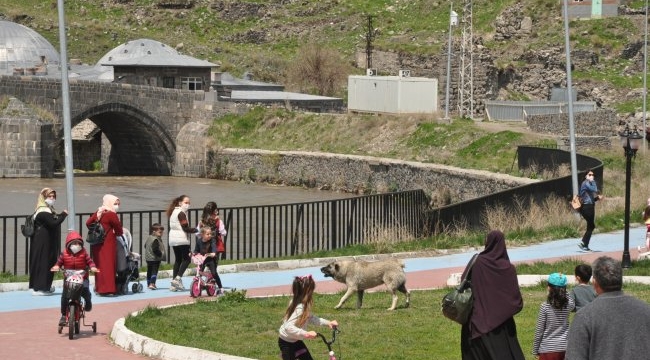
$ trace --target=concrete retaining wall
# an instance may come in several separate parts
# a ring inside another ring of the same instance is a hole
[[[369,193],[422,189],[434,198],[441,193],[449,194],[448,203],[466,200],[531,183],[537,181],[478,170],[461,169],[437,164],[429,164],[363,156],[344,155],[323,153],[234,149],[221,149],[213,157],[209,166],[209,176],[227,180],[280,183],[292,186],[302,186],[327,190],[351,192],[362,194]]]

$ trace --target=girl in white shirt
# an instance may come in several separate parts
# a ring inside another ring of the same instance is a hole
[[[278,342],[281,352],[283,360],[313,360],[311,355],[302,339],[314,339],[318,334],[314,331],[306,331],[307,323],[335,328],[339,325],[335,319],[331,321],[323,319],[311,314],[311,309],[313,305],[313,293],[315,289],[315,283],[311,275],[295,277],[292,287],[293,298],[286,311],[283,319],[283,323],[279,330],[279,338]]]

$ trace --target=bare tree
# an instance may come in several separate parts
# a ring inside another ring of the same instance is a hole
[[[290,66],[289,79],[292,83],[297,84],[302,92],[314,93],[319,95],[328,96],[334,95],[341,86],[345,83],[349,71],[349,67],[338,51],[316,44],[310,44],[299,49],[298,55]]]

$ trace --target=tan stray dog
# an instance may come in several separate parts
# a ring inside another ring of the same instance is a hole
[[[406,276],[403,270],[404,266],[400,261],[393,259],[370,262],[365,261],[343,260],[335,261],[321,268],[321,272],[327,277],[331,277],[335,280],[347,285],[347,290],[336,307],[336,309],[340,308],[351,295],[356,291],[358,296],[357,303],[357,308],[361,308],[365,290],[384,284],[388,287],[392,294],[392,306],[387,310],[395,310],[398,300],[397,291],[403,292],[406,296],[406,303],[405,307],[408,307],[410,302],[410,293],[405,286],[406,280]]]

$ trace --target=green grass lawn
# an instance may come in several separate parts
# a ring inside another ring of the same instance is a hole
[[[345,359],[388,359],[431,360],[460,359],[459,339],[460,326],[442,316],[439,302],[448,289],[422,291],[413,291],[411,308],[403,308],[404,299],[401,295],[397,310],[391,312],[386,310],[390,302],[390,295],[384,291],[365,294],[363,308],[357,311],[353,301],[338,310],[333,309],[342,295],[316,295],[314,314],[331,320],[335,319],[339,322],[341,332],[333,350]],[[244,292],[228,293],[217,301],[200,300],[191,305],[162,309],[149,307],[139,316],[126,318],[126,326],[137,333],[165,342],[257,359],[278,359],[277,332],[284,312],[289,301],[289,297],[279,297],[247,299]],[[527,359],[534,359],[531,351],[538,309],[546,297],[546,285],[522,288],[525,308],[515,318],[518,328],[518,337]],[[574,265],[571,261],[554,264],[538,264],[521,269],[520,273],[536,272],[546,274],[559,269],[573,270]],[[650,301],[650,285],[626,284],[624,288],[626,292],[646,301]],[[316,359],[326,358],[326,346],[319,340],[308,340],[308,346]],[[634,262],[634,269],[639,272],[646,271],[650,267],[648,262]],[[313,329],[331,335],[327,327]],[[624,275],[630,275],[627,269]]]

